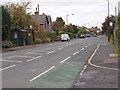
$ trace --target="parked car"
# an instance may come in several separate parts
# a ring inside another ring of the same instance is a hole
[[[70,38],[68,34],[61,34],[61,41],[70,41]]]
[[[97,37],[97,35],[95,34],[93,34],[93,37]]]
[[[60,41],[60,37],[56,37],[55,36],[54,41]]]
[[[81,38],[85,38],[85,35],[80,35],[79,37]]]
[[[86,34],[85,37],[91,37],[91,34]]]

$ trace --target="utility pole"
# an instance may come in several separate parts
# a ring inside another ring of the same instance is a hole
[[[110,40],[109,28],[110,27],[109,22],[110,21],[109,18],[109,8],[110,4],[109,6],[109,0],[105,0],[108,1],[108,28],[107,32],[108,38],[108,43]]]
[[[117,8],[115,6],[115,16],[117,16]]]

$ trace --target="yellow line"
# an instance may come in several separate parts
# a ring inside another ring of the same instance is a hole
[[[120,69],[111,68],[107,67],[103,67],[98,65],[96,65],[91,62],[92,60],[92,59],[96,53],[100,46],[101,42],[101,40],[96,49],[88,60],[88,64],[97,68],[105,69],[117,71],[120,70]]]

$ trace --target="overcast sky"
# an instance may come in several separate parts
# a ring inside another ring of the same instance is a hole
[[[108,12],[108,4],[107,0],[22,0],[23,1],[31,1],[30,7],[31,5],[31,10],[27,12],[31,12],[33,14],[36,9],[38,3],[40,8],[40,10],[39,8],[40,14],[44,13],[48,15],[51,15],[53,21],[57,20],[56,19],[56,17],[62,17],[65,22],[66,22],[66,15],[70,15],[68,17],[68,22],[79,26],[85,26],[89,27],[96,26],[101,27],[101,23],[103,23],[108,13],[107,10]],[[119,8],[118,7],[118,3],[120,0],[109,0],[110,2],[110,15],[115,15],[115,7]],[[1,6],[2,5],[6,3],[7,2],[21,2],[21,0],[3,0],[1,1],[0,2]],[[73,14],[75,15],[72,15]]]

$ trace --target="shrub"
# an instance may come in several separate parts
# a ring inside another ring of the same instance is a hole
[[[14,46],[16,45],[13,45],[11,41],[2,41],[2,47],[5,48],[9,48]]]
[[[51,39],[49,38],[48,37],[46,41],[48,42],[51,42]]]
[[[39,44],[43,42],[42,41],[41,39],[35,39],[35,44]]]

